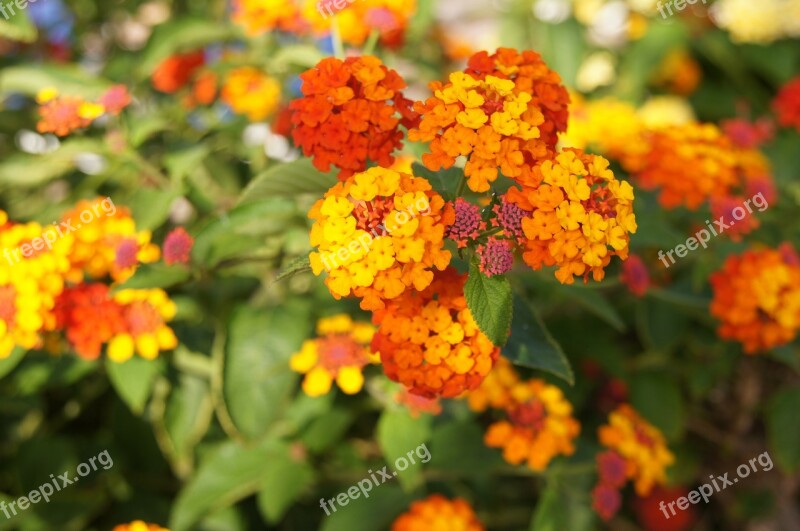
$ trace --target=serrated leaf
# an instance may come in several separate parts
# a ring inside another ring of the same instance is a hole
[[[508,343],[502,350],[502,354],[514,364],[545,371],[561,378],[570,384],[574,386],[574,375],[568,360],[561,347],[555,340],[545,326],[537,311],[518,296],[514,301],[513,322]]]
[[[147,360],[138,356],[135,356],[123,363],[118,363],[106,358],[106,371],[113,386],[119,395],[134,413],[138,415],[143,412],[157,376],[163,372],[164,368],[163,358],[158,358],[154,360]]]
[[[277,276],[275,280],[277,282],[301,273],[311,271],[310,260],[308,256],[300,256],[289,262],[286,266]]]
[[[431,435],[431,416],[425,415],[415,419],[411,417],[408,411],[398,409],[394,410],[385,410],[378,421],[376,438],[383,452],[388,472],[397,478],[405,491],[409,492],[421,483],[423,467],[416,453],[416,449],[427,442]],[[396,468],[399,458],[405,458],[408,467],[402,471]],[[408,455],[411,451],[416,464],[411,464]]]
[[[315,168],[310,159],[303,158],[292,162],[275,165],[253,179],[241,195],[238,204],[249,203],[273,197],[277,195],[288,196],[293,196],[306,193],[321,196],[337,183],[335,172],[323,173]]]
[[[480,330],[497,346],[502,346],[508,339],[512,316],[512,293],[510,283],[505,276],[486,277],[480,270],[477,260],[473,260],[470,267],[468,278],[465,284],[464,291],[468,307]]]
[[[165,264],[157,263],[155,264],[143,264],[139,266],[133,276],[120,285],[116,286],[112,289],[112,293],[116,293],[122,290],[129,289],[140,289],[167,288],[183,282],[191,278],[191,272],[183,266],[168,266]]]
[[[780,390],[772,396],[767,406],[765,418],[767,429],[767,438],[770,449],[778,466],[788,474],[792,474],[800,470],[800,425],[797,421],[797,409],[800,402],[800,387],[795,387]]]

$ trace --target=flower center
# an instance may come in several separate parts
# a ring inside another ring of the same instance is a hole
[[[513,423],[517,425],[527,427],[537,431],[541,430],[544,426],[546,412],[543,404],[537,400],[533,400],[518,406],[514,410],[510,412],[509,416]]]
[[[355,206],[353,211],[353,215],[356,219],[356,228],[370,233],[374,231],[378,235],[385,235],[387,232],[383,224],[386,215],[394,209],[394,196],[386,197],[376,196],[372,201],[358,201]]]
[[[13,286],[0,286],[0,320],[4,321],[9,328],[13,326],[17,310],[15,302],[16,291]]]
[[[349,336],[343,335],[339,336],[331,336],[319,339],[318,350],[320,358],[320,363],[327,369],[333,371],[337,370],[345,366],[362,366],[366,364],[363,354],[361,346],[353,341]]]

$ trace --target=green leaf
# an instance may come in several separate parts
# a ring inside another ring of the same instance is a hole
[[[502,346],[508,339],[512,316],[512,295],[510,283],[505,276],[488,277],[480,271],[477,260],[473,259],[464,289],[467,304],[472,315],[481,331],[497,346]]]
[[[572,286],[566,285],[560,287],[564,294],[610,325],[619,332],[624,332],[627,327],[621,316],[616,309],[598,290],[592,289],[587,289],[577,286]]]
[[[160,226],[168,219],[172,202],[180,195],[175,191],[150,188],[138,188],[126,204],[131,210],[137,229],[142,230],[152,230]]]
[[[355,499],[347,498],[346,506],[340,506],[338,502],[334,505],[335,513],[329,503],[325,503],[330,515],[326,516],[323,508],[319,508],[320,513],[324,518],[319,531],[349,531],[367,529],[389,529],[393,520],[401,513],[407,510],[412,500],[410,496],[394,485],[380,485],[376,486],[370,482],[372,490],[367,490],[367,498],[359,491]],[[368,480],[369,476],[365,471],[363,480]]]
[[[300,256],[292,260],[278,275],[275,280],[276,282],[288,278],[292,277],[298,274],[311,271],[310,260],[308,256],[304,255],[305,256]]]
[[[306,69],[314,67],[325,56],[318,47],[310,45],[291,45],[280,47],[278,51],[270,58],[271,62],[271,69],[278,71],[285,71],[291,66],[298,66]]]
[[[0,358],[0,378],[4,377],[16,368],[25,356],[26,352],[25,350],[19,347],[15,347],[9,355],[4,358]]]
[[[234,29],[219,22],[195,18],[187,18],[183,17],[158,26],[153,33],[145,49],[140,55],[139,65],[136,74],[140,79],[149,77],[163,60],[173,54],[198,50],[208,44],[226,40],[235,35]]]
[[[251,181],[240,197],[238,204],[242,204],[271,198],[277,195],[286,196],[293,196],[306,193],[321,196],[337,183],[337,179],[334,173],[322,173],[314,167],[310,159],[302,158],[292,162],[277,164],[258,175]]]
[[[117,393],[135,414],[139,415],[143,413],[147,401],[150,396],[155,380],[164,370],[164,362],[162,357],[152,360],[147,360],[138,356],[135,356],[123,363],[118,363],[106,358],[106,370],[110,380]]]
[[[303,433],[301,439],[310,452],[317,454],[324,452],[341,440],[354,420],[354,414],[348,410],[338,408],[330,411],[313,420],[308,427]]]
[[[129,289],[140,289],[167,288],[186,281],[191,277],[191,272],[183,266],[170,266],[160,263],[153,264],[144,264],[139,266],[133,276],[120,285],[116,286],[112,289],[112,293],[116,293],[122,290]]]
[[[514,301],[514,317],[508,344],[502,349],[502,354],[514,364],[545,371],[557,376],[574,386],[574,375],[568,360],[559,344],[552,336],[544,324],[538,312],[528,303],[518,297]]]
[[[36,27],[30,19],[26,11],[17,11],[17,14],[6,20],[0,18],[0,38],[18,42],[31,43],[35,42],[37,38],[37,31]]]
[[[174,183],[179,183],[188,175],[198,168],[209,154],[211,150],[204,144],[190,146],[181,148],[174,148],[170,152],[164,159],[164,165],[167,169]]]
[[[445,200],[452,201],[456,199],[456,193],[460,180],[463,175],[463,169],[454,166],[448,169],[435,172],[428,169],[420,163],[414,162],[412,165],[412,171],[413,175],[425,178],[430,182],[434,190],[444,197]]]
[[[678,381],[673,377],[663,372],[647,371],[636,372],[631,380],[630,387],[631,405],[650,422],[661,430],[668,440],[676,440],[683,434],[686,417],[686,411],[685,404]]]
[[[178,384],[169,395],[164,415],[164,423],[167,431],[178,455],[182,457],[190,456],[194,447],[203,437],[207,431],[213,416],[213,407],[208,382],[204,379],[191,374],[181,373],[178,377]]]
[[[238,429],[247,437],[256,438],[266,433],[272,423],[282,417],[291,400],[298,376],[289,368],[289,357],[298,351],[302,343],[310,334],[311,328],[307,307],[302,308],[285,306],[279,309],[257,310],[244,306],[237,309],[230,320],[224,371],[224,396],[231,416]]]
[[[689,321],[684,312],[676,311],[674,305],[649,297],[638,301],[637,306],[636,318],[640,335],[652,350],[663,352],[669,352],[677,346],[685,337]]]
[[[173,531],[184,531],[198,528],[194,525],[205,516],[227,507],[257,492],[267,471],[286,456],[288,451],[285,444],[272,440],[265,440],[255,446],[245,448],[232,440],[222,443],[202,464],[196,474],[180,493],[172,508],[169,527]]]
[[[286,450],[285,454],[279,459],[275,459],[269,468],[265,471],[257,497],[258,507],[268,522],[274,524],[278,523],[291,506],[314,482],[315,478],[314,469],[304,460],[300,460],[291,454],[290,447],[281,448]]]
[[[765,417],[768,444],[778,466],[787,474],[793,474],[800,470],[800,425],[797,421],[797,409],[800,402],[800,387],[795,387],[780,390],[773,395],[768,404]]]
[[[376,438],[383,452],[389,473],[397,477],[405,491],[409,492],[422,483],[422,465],[416,453],[416,449],[427,442],[431,434],[431,416],[423,415],[416,419],[410,416],[407,410],[396,410],[385,410],[378,421]],[[397,466],[400,458],[405,459],[407,468],[401,472]],[[415,460],[415,464],[411,463],[410,458]]]
[[[40,64],[35,66],[13,66],[0,69],[0,94],[20,93],[34,98],[41,89],[55,87],[61,94],[79,96],[89,99],[96,99],[107,89],[111,86],[109,82],[87,76],[85,70],[73,65]]]
[[[529,531],[560,531],[564,530],[577,531],[589,531],[597,529],[589,493],[591,489],[590,477],[572,478],[569,483],[558,480],[549,480],[536,506]]]
[[[16,153],[4,159],[0,165],[0,183],[22,187],[34,187],[47,182],[75,169],[76,165],[75,161],[76,155],[84,153],[105,153],[105,146],[99,141],[87,138],[73,138],[63,142],[58,149],[50,153],[39,155],[35,155],[24,153]]]
[[[472,476],[481,476],[494,467],[500,466],[504,463],[500,453],[486,446],[483,442],[483,429],[471,419],[462,421],[453,421],[443,425],[436,426],[430,441],[430,467],[437,470],[451,471],[460,474]]]

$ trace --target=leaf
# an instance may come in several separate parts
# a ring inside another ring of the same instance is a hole
[[[502,465],[503,461],[500,453],[486,446],[483,442],[483,429],[472,420],[459,420],[436,426],[430,441],[430,467],[437,470],[450,471],[460,474],[472,476],[481,476],[494,467]]]
[[[389,529],[393,521],[399,514],[407,509],[412,500],[410,496],[394,485],[380,485],[376,486],[370,482],[372,491],[368,490],[365,483],[366,499],[360,490],[356,499],[346,498],[346,506],[340,506],[338,502],[334,505],[335,513],[331,507],[330,503],[325,503],[330,515],[324,517],[320,531],[349,531],[367,529]],[[369,479],[369,475],[365,472],[363,481]],[[323,508],[318,509],[322,515],[326,514]]]
[[[589,494],[591,487],[588,474],[587,477],[573,478],[568,483],[553,479],[549,480],[537,503],[529,531],[560,531],[564,530],[577,531],[590,531],[597,528]]]
[[[233,441],[224,442],[203,462],[196,474],[179,494],[172,508],[169,527],[173,531],[183,531],[196,528],[195,524],[205,516],[227,507],[257,492],[267,471],[279,461],[284,460],[288,451],[285,444],[268,439],[254,446],[246,448]]]
[[[123,283],[112,288],[112,293],[117,293],[122,290],[129,289],[140,289],[167,288],[186,281],[191,277],[191,271],[181,266],[170,266],[160,263],[146,264],[139,265],[134,275]]]
[[[668,440],[676,440],[683,434],[686,417],[686,410],[684,401],[678,381],[671,376],[662,372],[648,371],[640,371],[631,379],[630,388],[631,403],[633,407],[654,425],[660,429]]]
[[[793,474],[800,470],[800,425],[797,421],[797,409],[800,402],[800,386],[778,390],[771,398],[766,408],[765,417],[768,444],[778,466],[787,474]]]
[[[168,219],[172,204],[179,194],[175,191],[149,188],[138,188],[126,204],[130,208],[138,230],[152,230],[160,226]]]
[[[502,346],[508,339],[512,316],[512,294],[510,284],[505,276],[488,277],[480,271],[477,260],[473,259],[464,289],[467,304],[472,315],[481,331],[497,346]]]
[[[19,93],[33,97],[41,90],[48,87],[55,87],[61,94],[79,96],[89,99],[96,99],[112,85],[107,81],[87,76],[85,71],[74,65],[39,64],[35,66],[13,66],[0,69],[0,94]]]
[[[436,172],[430,170],[420,163],[414,162],[412,165],[412,171],[413,175],[425,178],[430,182],[434,190],[444,197],[445,200],[452,201],[456,199],[456,193],[460,180],[463,175],[463,169],[454,167]]]
[[[191,173],[202,164],[203,160],[209,155],[210,149],[204,144],[190,146],[181,148],[173,148],[170,152],[164,159],[164,165],[167,169],[174,183],[180,183],[182,179]]]
[[[276,459],[265,472],[261,483],[257,498],[258,507],[268,522],[274,524],[278,523],[291,506],[314,482],[315,478],[314,470],[305,460],[299,460],[291,455],[290,447],[285,446],[286,454],[280,459]]]
[[[266,433],[272,423],[282,417],[291,400],[298,376],[289,368],[289,358],[300,348],[302,341],[309,336],[311,327],[307,307],[302,308],[286,306],[279,309],[257,310],[244,306],[236,310],[230,320],[224,371],[224,396],[231,416],[238,429],[247,437],[256,438]]]
[[[153,33],[145,49],[140,55],[139,67],[136,71],[137,77],[141,79],[149,77],[163,60],[176,53],[194,51],[204,47],[205,45],[229,39],[235,35],[234,29],[219,22],[195,18],[182,18],[158,25]]]
[[[627,327],[621,316],[616,309],[598,290],[581,288],[581,287],[565,285],[561,287],[564,295],[572,299],[614,328],[619,332],[624,332]]]
[[[318,47],[309,45],[290,45],[288,46],[282,46],[271,58],[271,68],[278,70],[285,70],[292,66],[298,66],[306,69],[314,67],[320,60],[324,58],[324,55]]]
[[[26,352],[25,350],[19,347],[15,347],[9,355],[4,358],[0,358],[0,378],[4,377],[16,368],[25,356]]]
[[[99,141],[87,138],[75,138],[64,141],[59,148],[49,154],[35,155],[24,153],[16,153],[4,159],[0,165],[0,184],[5,184],[23,187],[32,187],[40,185],[56,178],[68,172],[75,170],[76,166],[75,160],[77,155],[84,153],[105,153],[105,146]]]
[[[0,19],[0,38],[18,42],[31,43],[36,41],[38,33],[36,27],[30,19],[26,11],[21,11],[7,20]]]
[[[324,452],[341,440],[354,420],[354,415],[348,410],[338,408],[330,411],[323,415],[314,419],[303,433],[301,439],[310,452],[317,454]]]
[[[118,363],[106,358],[106,371],[113,386],[117,393],[134,413],[138,415],[142,414],[156,379],[164,371],[164,362],[162,357],[154,360],[147,360],[138,356],[135,356],[123,363]]]
[[[640,335],[652,350],[663,352],[669,352],[677,346],[685,337],[690,322],[684,312],[676,311],[673,305],[654,298],[647,298],[637,302],[636,319]]]
[[[277,164],[254,178],[240,196],[238,203],[240,205],[273,197],[277,195],[288,196],[293,196],[306,193],[321,196],[337,183],[337,179],[333,173],[322,173],[314,167],[310,159],[302,158],[292,162]]]
[[[514,364],[545,371],[557,376],[574,386],[574,374],[567,358],[558,342],[553,338],[543,322],[538,312],[528,303],[518,297],[514,301],[514,318],[508,343],[503,349],[502,354]]]
[[[405,491],[409,492],[422,483],[422,465],[416,453],[416,449],[427,442],[431,434],[431,416],[425,415],[415,419],[405,410],[397,409],[395,410],[385,410],[378,421],[376,438],[385,458],[388,472],[398,478]],[[405,458],[407,468],[403,470],[398,469],[398,461]],[[410,462],[409,452],[416,464]]]
[[[180,373],[178,377],[178,384],[169,395],[164,415],[164,422],[166,429],[179,456],[190,456],[195,445],[201,440],[208,429],[213,415],[213,409],[208,382],[204,379],[191,374]]]
[[[301,273],[311,271],[310,261],[309,256],[305,255],[294,258],[279,274],[274,281],[277,282],[287,278],[289,278]]]

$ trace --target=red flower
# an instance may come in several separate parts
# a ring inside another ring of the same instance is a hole
[[[177,263],[188,263],[190,259],[190,253],[194,243],[193,239],[183,228],[179,227],[169,233],[165,240],[163,247],[163,252],[164,260],[169,266]]]
[[[156,69],[152,77],[152,85],[158,91],[170,94],[176,92],[185,86],[189,81],[197,69],[204,64],[204,52],[202,50],[181,54],[176,54],[165,59]]]
[[[781,89],[771,104],[780,124],[785,127],[793,127],[800,132],[800,75],[786,83]]]

